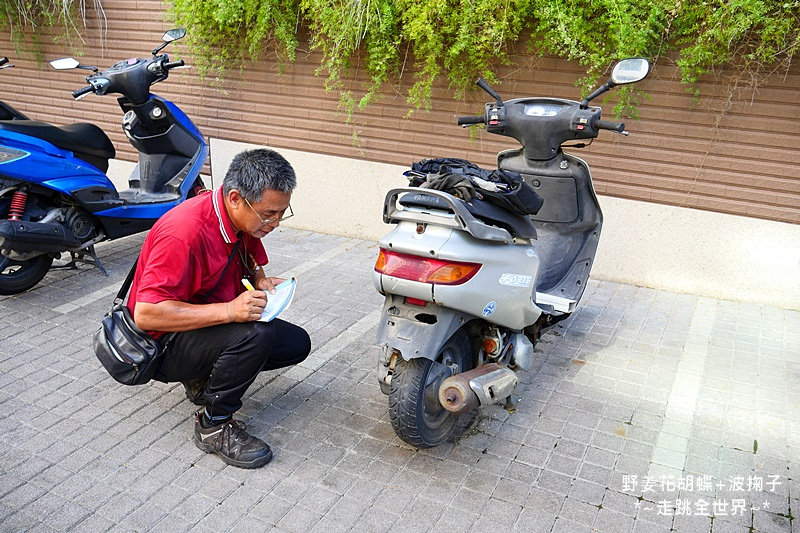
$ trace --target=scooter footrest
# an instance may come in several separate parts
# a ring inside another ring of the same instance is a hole
[[[554,295],[548,293],[536,292],[535,295],[535,303],[538,305],[548,305],[553,307],[557,311],[564,313],[570,313],[574,311],[577,302],[574,300]]]

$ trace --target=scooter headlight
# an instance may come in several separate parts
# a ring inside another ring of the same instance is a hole
[[[23,158],[29,155],[29,153],[24,151],[2,146],[0,146],[0,164],[6,163],[12,161]]]

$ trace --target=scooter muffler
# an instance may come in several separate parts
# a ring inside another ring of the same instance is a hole
[[[12,250],[20,252],[60,252],[79,247],[81,243],[69,230],[59,223],[49,223],[5,220],[0,220],[0,249]]]
[[[439,402],[446,410],[458,414],[468,412],[479,406],[500,403],[510,396],[517,385],[518,379],[514,371],[495,363],[488,363],[475,369],[454,375],[444,380],[439,388]]]

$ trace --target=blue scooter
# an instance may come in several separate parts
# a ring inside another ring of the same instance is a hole
[[[0,101],[0,120],[29,120],[27,116],[17,110],[10,105]],[[15,65],[10,63],[8,57],[2,56],[0,59],[0,70],[13,67]]]
[[[16,294],[32,288],[45,276],[55,259],[65,252],[70,252],[71,261],[63,266],[74,267],[78,262],[93,264],[105,273],[93,246],[100,241],[115,239],[147,230],[169,209],[203,189],[199,174],[208,156],[208,147],[201,133],[186,115],[172,102],[150,93],[150,86],[167,78],[170,70],[182,66],[184,61],[170,62],[168,54],[158,54],[169,42],[185,37],[185,28],[167,31],[150,58],[134,58],[119,62],[101,73],[96,67],[82,65],[72,57],[56,60],[50,64],[58,70],[78,68],[94,71],[86,79],[88,85],[72,93],[76,100],[88,94],[122,94],[118,101],[123,112],[122,127],[129,141],[139,153],[138,163],[129,178],[129,189],[118,192],[106,174],[110,159],[115,158],[115,149],[106,134],[95,125],[82,123],[59,127],[33,120],[0,120],[0,295]]]

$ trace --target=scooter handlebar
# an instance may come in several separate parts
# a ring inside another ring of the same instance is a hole
[[[86,94],[94,91],[94,87],[91,85],[87,85],[89,86],[84,87],[73,92],[72,95],[74,99],[77,99]]]
[[[163,68],[165,70],[169,70],[175,68],[180,67],[185,65],[185,63],[182,59],[177,61],[164,63]]]
[[[476,116],[461,116],[457,118],[457,124],[461,126],[465,126],[475,124],[481,124],[485,122],[485,119],[483,115],[478,115]]]
[[[616,123],[611,121],[599,120],[595,124],[597,129],[603,129],[617,132],[618,133],[623,133],[625,130],[625,123]]]

